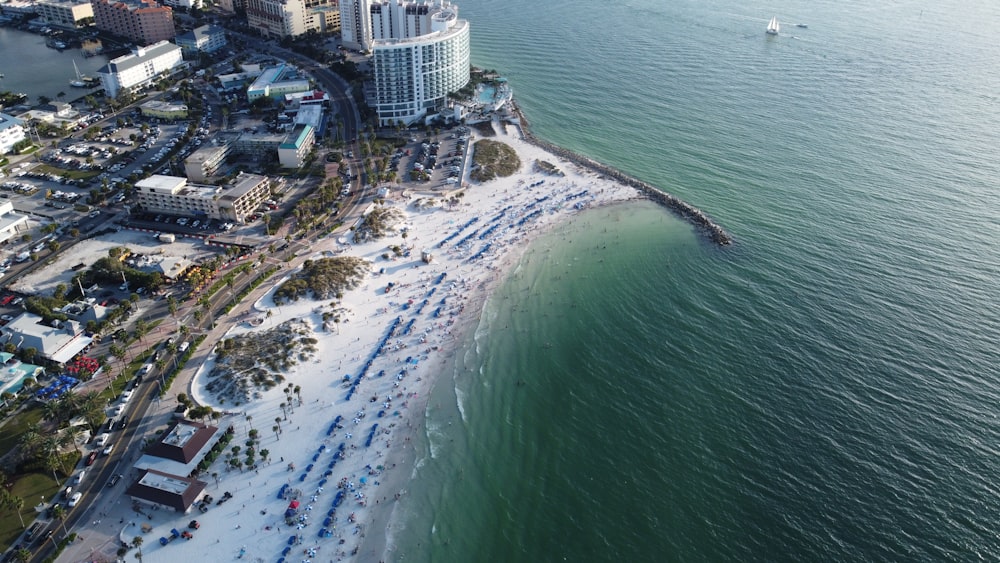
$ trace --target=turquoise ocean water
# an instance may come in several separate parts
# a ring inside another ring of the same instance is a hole
[[[662,209],[642,202],[588,212],[534,243],[517,270],[491,300],[478,328],[432,392],[416,473],[392,530],[396,561],[919,561],[1000,559],[1000,296],[1000,107],[1000,6],[994,3],[817,1],[733,2],[462,0],[462,15],[473,23],[474,62],[507,75],[537,135],[661,186],[704,210],[736,237],[735,247],[718,250]],[[765,22],[775,13],[784,25],[780,37],[764,37]]]

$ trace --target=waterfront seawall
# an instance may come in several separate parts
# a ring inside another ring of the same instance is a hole
[[[576,164],[612,178],[638,190],[650,199],[666,207],[693,225],[706,235],[711,241],[721,246],[732,245],[733,239],[722,227],[713,221],[699,209],[668,193],[612,167],[598,162],[538,138],[532,134],[529,124],[523,113],[517,105],[512,103],[511,108],[519,120],[519,125],[526,140]]]

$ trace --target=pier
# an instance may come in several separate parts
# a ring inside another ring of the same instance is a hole
[[[653,201],[662,205],[693,225],[717,245],[726,246],[732,244],[733,239],[722,227],[713,221],[699,209],[668,193],[621,171],[537,138],[532,134],[527,120],[519,107],[512,103],[512,110],[519,120],[519,124],[526,140],[575,164],[607,176],[636,189]]]

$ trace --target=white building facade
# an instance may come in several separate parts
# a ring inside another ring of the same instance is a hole
[[[335,0],[247,0],[246,9],[248,25],[266,35],[273,37],[296,37],[311,31],[322,33],[332,31],[339,26],[340,19]]]
[[[61,27],[75,29],[85,27],[94,23],[94,12],[90,0],[40,0],[35,4],[39,14],[48,24]]]
[[[340,21],[342,40],[343,45],[349,48],[362,51],[370,51],[372,44],[371,11],[371,0],[339,0]]]
[[[0,113],[0,154],[6,154],[13,150],[14,145],[26,138],[26,133],[21,120],[6,114]]]
[[[470,75],[470,22],[458,18],[458,8],[449,2],[440,0],[419,3],[396,0],[385,0],[371,6],[371,15],[373,40],[372,55],[375,81],[375,93],[371,105],[376,109],[381,126],[391,126],[402,122],[408,125],[432,111],[443,107],[449,94],[459,90],[469,83]]]
[[[137,48],[130,54],[112,60],[98,71],[106,95],[113,97],[117,95],[122,88],[134,88],[143,86],[150,83],[163,73],[168,73],[184,65],[181,48],[169,41],[161,41],[150,46]]]

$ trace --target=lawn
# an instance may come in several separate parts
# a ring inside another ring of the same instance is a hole
[[[24,500],[24,506],[19,510],[26,526],[30,526],[37,515],[33,507],[41,502],[42,498],[48,503],[59,494],[59,486],[53,480],[52,476],[39,473],[31,473],[10,478],[14,483],[11,490],[12,494]],[[0,545],[5,549],[13,544],[23,531],[17,514],[9,510],[2,510],[0,514]]]
[[[42,409],[37,404],[28,407],[24,410],[12,415],[10,419],[0,428],[0,452],[9,452],[16,446],[21,436],[27,428],[34,424],[39,423],[42,417]]]
[[[98,170],[67,170],[49,165],[43,164],[39,164],[35,169],[35,171],[49,174],[54,174],[58,176],[65,176],[71,179],[89,179],[100,174],[102,172]]]

